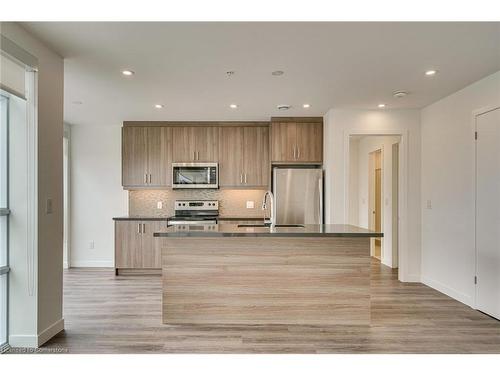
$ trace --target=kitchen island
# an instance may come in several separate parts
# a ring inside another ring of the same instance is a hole
[[[348,225],[306,225],[298,227],[265,227],[224,224],[171,226],[164,232],[154,233],[155,241],[161,241],[163,289],[162,316],[164,324],[293,324],[370,325],[370,237],[382,237],[383,234]]]

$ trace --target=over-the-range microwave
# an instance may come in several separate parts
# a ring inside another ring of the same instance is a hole
[[[172,163],[172,187],[175,189],[218,189],[219,185],[218,176],[218,163],[210,162],[195,162],[193,163]]]

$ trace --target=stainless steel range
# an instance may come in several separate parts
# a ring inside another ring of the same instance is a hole
[[[170,217],[168,220],[168,225],[202,225],[217,224],[217,220],[219,213],[218,200],[179,200],[174,202],[175,216]]]

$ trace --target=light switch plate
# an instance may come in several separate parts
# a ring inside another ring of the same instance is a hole
[[[246,208],[249,209],[253,209],[255,205],[255,202],[253,201],[246,201]]]
[[[157,204],[157,209],[162,209],[163,207],[163,205],[162,201],[158,201]]]

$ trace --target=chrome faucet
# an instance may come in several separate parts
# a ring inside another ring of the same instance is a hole
[[[267,190],[264,196],[262,206],[262,210],[266,210],[268,207],[267,202],[269,197],[270,203],[270,217],[269,219],[265,218],[264,221],[265,224],[269,224],[273,228],[275,224],[275,217],[274,208],[275,210],[274,203],[274,196],[272,192]]]

